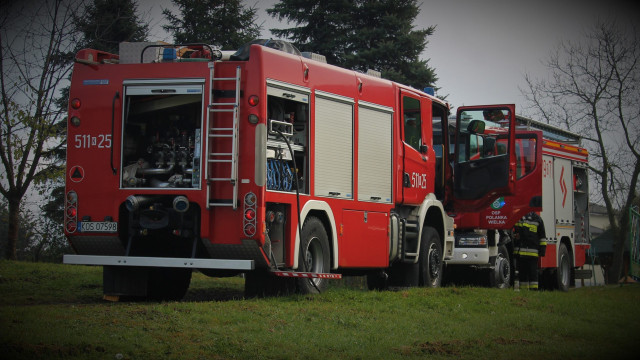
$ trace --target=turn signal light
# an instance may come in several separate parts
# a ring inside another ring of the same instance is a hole
[[[77,229],[77,217],[78,197],[76,191],[70,191],[66,194],[65,215],[65,225],[67,233],[74,233]]]
[[[256,207],[257,197],[254,193],[250,192],[245,195],[244,200],[243,212],[244,216],[243,221],[243,230],[245,235],[249,237],[253,237],[256,233],[257,227],[256,216],[257,218],[257,211]]]
[[[72,221],[68,221],[66,224],[66,229],[68,233],[74,233],[77,229],[77,227],[76,222]]]
[[[247,209],[245,212],[245,217],[247,220],[251,220],[255,219],[255,211],[252,209]]]

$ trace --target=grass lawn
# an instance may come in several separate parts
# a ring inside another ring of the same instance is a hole
[[[532,292],[466,287],[448,287],[436,289],[417,288],[397,291],[377,292],[336,285],[321,295],[243,300],[243,278],[214,279],[195,272],[190,290],[183,301],[158,303],[130,302],[111,303],[102,300],[102,269],[98,267],[0,261],[0,359],[62,358],[67,359],[405,359],[417,358],[450,359],[635,359],[639,357],[640,333],[640,285],[579,288],[567,292]]]

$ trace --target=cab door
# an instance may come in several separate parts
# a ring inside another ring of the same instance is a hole
[[[497,196],[492,203],[480,212],[470,212],[459,218],[458,224],[462,227],[476,227],[484,229],[508,229],[513,227],[523,215],[533,211],[542,211],[542,191],[543,172],[542,151],[542,131],[527,131],[517,130],[515,137],[516,165],[516,184],[514,194],[510,196]],[[464,214],[458,211],[457,215]]]
[[[457,109],[455,132],[454,175],[454,208],[458,211],[478,211],[494,201],[497,196],[504,196],[513,195],[515,191],[516,175],[515,126],[515,104],[461,107]]]
[[[402,203],[416,205],[421,204],[425,198],[427,194],[434,191],[434,185],[433,176],[435,168],[435,157],[432,147],[431,136],[425,136],[431,133],[431,102],[428,98],[406,91],[400,91],[402,134],[403,160],[402,195]]]

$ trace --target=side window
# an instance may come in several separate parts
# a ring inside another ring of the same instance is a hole
[[[484,139],[483,137],[478,135],[472,134],[470,138],[470,160],[476,160],[484,157]]]
[[[447,119],[447,110],[442,106],[434,102],[432,105],[432,130],[433,146],[436,159],[434,191],[438,199],[444,199],[445,195],[445,175],[449,157],[448,152],[445,152],[445,147],[448,142],[447,135],[448,126]]]
[[[527,138],[525,139],[518,139],[516,142],[516,147],[517,169],[516,174],[518,179],[519,179],[530,173],[534,170],[536,163],[536,138]]]
[[[421,143],[421,120],[420,101],[417,99],[405,96],[403,99],[403,110],[404,132],[404,141],[415,149],[419,151]]]
[[[446,115],[444,109],[434,103],[432,109],[432,129],[433,145],[435,153],[437,158],[442,158],[445,156],[444,151],[446,131]]]

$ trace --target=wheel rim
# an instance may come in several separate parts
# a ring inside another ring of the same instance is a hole
[[[569,272],[570,274],[569,266],[569,262],[567,257],[564,253],[561,257],[560,262],[560,267],[561,275],[560,279],[563,286],[568,286],[569,282]]]
[[[498,287],[502,286],[506,286],[510,283],[511,272],[510,265],[508,259],[504,257],[502,253],[499,253],[496,260],[496,267],[497,283]]]
[[[320,241],[316,236],[310,239],[305,252],[305,263],[306,267],[304,271],[318,273],[322,273],[326,270],[323,268],[324,264],[324,256],[321,245]],[[317,285],[321,279],[309,279]]]
[[[431,244],[429,250],[428,258],[429,260],[429,267],[428,269],[431,281],[431,285],[437,284],[440,273],[440,263],[441,263],[439,250],[435,244]]]

